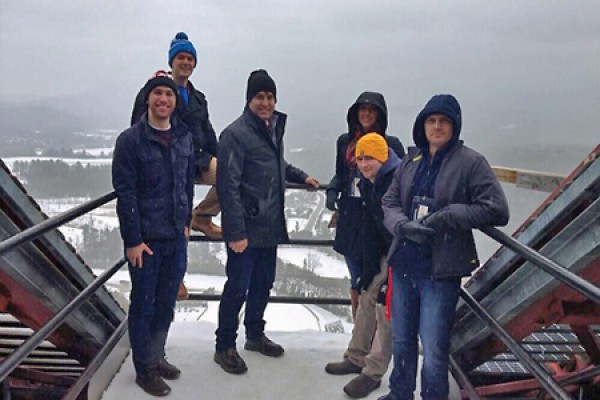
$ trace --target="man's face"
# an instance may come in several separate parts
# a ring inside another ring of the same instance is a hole
[[[429,115],[424,122],[425,134],[430,146],[436,149],[440,149],[448,143],[452,139],[453,125],[452,120],[444,114],[440,113]]]
[[[270,119],[275,109],[275,103],[276,103],[274,95],[271,92],[261,91],[254,96],[250,101],[248,105],[249,109],[255,114],[265,121]]]
[[[360,104],[358,111],[358,120],[360,124],[363,129],[363,131],[367,132],[372,129],[375,125],[377,121],[378,115],[378,111],[376,107],[372,104]]]
[[[373,183],[377,175],[383,164],[377,160],[368,156],[357,156],[356,160],[358,168],[364,177]]]
[[[172,74],[175,79],[189,79],[193,72],[195,67],[195,61],[193,57],[190,53],[184,52],[179,52],[174,58],[172,62]]]
[[[148,111],[149,115],[159,120],[169,119],[176,105],[176,95],[171,88],[164,86],[158,86],[153,88],[148,97]]]

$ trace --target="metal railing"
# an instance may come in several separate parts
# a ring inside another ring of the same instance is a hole
[[[600,374],[600,367],[594,368],[592,374],[588,371],[585,375],[581,374],[577,379],[565,379],[558,381],[551,376],[549,372],[545,369],[509,335],[507,331],[482,307],[480,303],[463,288],[461,288],[461,297],[474,314],[489,328],[492,333],[502,341],[505,345],[539,382],[542,389],[540,392],[546,392],[556,399],[566,400],[572,398],[562,387],[570,383],[579,382]],[[558,280],[595,302],[600,304],[600,288],[594,285],[532,249],[494,227],[481,227],[481,231],[490,237],[553,276]],[[465,389],[469,398],[474,400],[479,398],[478,394],[473,392],[470,382]],[[453,368],[461,379],[468,381],[466,375],[462,375],[459,366],[454,362]]]
[[[566,400],[572,397],[560,386],[569,383],[583,381],[599,374],[600,368],[595,368],[570,379],[556,380],[517,343],[483,307],[465,290],[461,288],[461,296],[470,309],[490,328],[528,369],[540,383],[542,389],[557,399]],[[125,264],[126,260],[123,258],[99,276],[46,324],[21,345],[0,364],[0,383],[4,381],[30,353],[64,322],[71,312],[86,301],[117,271]],[[600,289],[589,282],[493,227],[485,227],[480,230],[492,238],[544,270],[565,284],[600,304]],[[24,243],[28,242],[116,198],[116,194],[112,192],[97,199],[87,202],[64,213],[46,220],[5,240],[0,243],[0,255],[5,253]],[[126,318],[120,325],[65,396],[65,399],[75,399],[86,386],[97,369],[127,330]],[[311,297],[272,296],[269,301],[275,303],[310,304],[350,304],[349,299],[339,299]],[[452,358],[451,367],[458,376],[471,400],[480,398],[468,379]],[[292,239],[290,245],[332,246],[333,240]],[[218,301],[221,295],[191,293],[189,299],[195,300]],[[200,236],[191,236],[190,241],[216,241]],[[307,189],[308,185],[287,185],[289,189]],[[316,190],[322,190],[326,187],[322,185]],[[3,392],[8,389],[3,384]]]
[[[6,382],[6,378],[45,340],[57,329],[61,326],[73,311],[84,303],[122,267],[127,261],[123,258],[106,270],[84,289],[35,333],[25,341],[0,363],[0,381],[2,385],[3,398],[10,399],[10,389]],[[91,211],[113,200],[117,197],[115,192],[110,192],[98,198],[75,207],[63,213],[47,219],[0,242],[0,256],[12,250],[25,243],[30,242]],[[127,331],[127,319],[126,317],[114,331],[111,336],[64,396],[63,400],[73,400],[78,398],[102,363]],[[349,299],[312,297],[271,296],[269,301],[275,303],[298,304],[313,304],[350,305]],[[293,239],[288,244],[293,245],[332,246],[333,240],[321,240]],[[216,301],[220,300],[220,295],[191,293],[189,299],[196,300]],[[323,190],[327,187],[322,185],[317,189],[302,184],[288,184],[286,188],[293,189]],[[201,236],[190,236],[191,241],[203,242],[208,241],[217,241]]]

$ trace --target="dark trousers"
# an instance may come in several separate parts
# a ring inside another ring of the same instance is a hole
[[[421,396],[423,400],[447,400],[449,391],[448,374],[450,335],[455,316],[455,310],[459,295],[460,279],[444,280],[435,280],[424,278],[411,279],[394,269],[393,276],[392,310],[393,354],[393,369],[390,379],[391,398],[399,400],[413,400],[416,383],[418,348],[417,334],[421,339],[423,350],[423,364],[421,374]]]
[[[129,332],[134,364],[137,374],[158,363],[159,358],[165,355],[164,349],[169,328],[174,316],[174,308],[179,285],[184,275],[187,264],[187,242],[183,235],[179,239],[167,241],[159,241],[146,243],[153,252],[152,257],[144,252],[142,269],[128,264],[132,285],[128,318]]]
[[[239,315],[242,305],[246,302],[244,321],[247,339],[257,339],[264,334],[265,322],[263,318],[275,277],[277,247],[261,248],[247,248],[243,253],[235,253],[228,246],[227,251],[227,262],[226,266],[227,280],[224,287],[219,308],[219,315],[218,328],[216,332],[216,351],[222,351],[235,346],[239,321]]]

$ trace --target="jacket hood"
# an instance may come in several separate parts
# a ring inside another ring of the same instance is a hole
[[[357,130],[360,129],[360,125],[358,121],[358,110],[361,104],[373,104],[378,110],[378,118],[377,123],[381,131],[380,134],[385,135],[388,123],[387,106],[384,97],[381,93],[368,91],[361,93],[355,102],[348,110],[347,116],[348,132],[352,134]]]
[[[376,178],[376,183],[380,181],[386,175],[391,171],[395,171],[401,164],[401,160],[391,148],[388,148],[388,158],[386,162],[382,166],[378,172]]]
[[[428,149],[429,146],[428,141],[425,135],[424,123],[427,117],[433,114],[440,113],[445,115],[453,121],[453,129],[452,138],[450,144],[454,144],[459,140],[462,123],[461,109],[459,104],[454,96],[447,94],[440,94],[432,97],[427,103],[423,109],[418,115],[414,124],[413,131],[413,138],[415,143],[418,148],[424,151]]]

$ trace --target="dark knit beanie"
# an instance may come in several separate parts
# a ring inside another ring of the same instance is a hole
[[[268,75],[267,70],[259,69],[252,72],[251,73],[248,79],[246,97],[246,102],[249,103],[252,98],[257,94],[262,91],[268,92],[272,93],[276,100],[276,87],[275,83],[272,78]]]
[[[187,34],[183,32],[179,32],[171,42],[168,57],[168,63],[172,68],[172,63],[177,54],[183,52],[189,53],[193,56],[195,64],[197,64],[197,56],[196,51],[192,43],[188,39]]]
[[[150,92],[155,88],[159,86],[166,86],[173,90],[174,93],[177,97],[178,93],[178,87],[176,83],[170,76],[167,72],[163,70],[159,70],[148,80],[143,89],[144,93],[144,102],[147,102]]]

